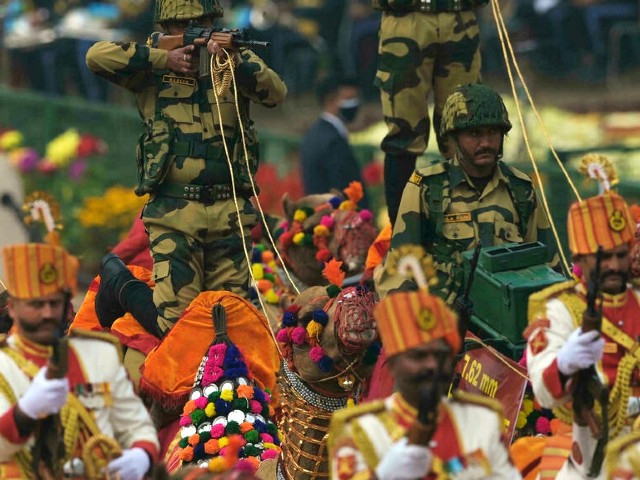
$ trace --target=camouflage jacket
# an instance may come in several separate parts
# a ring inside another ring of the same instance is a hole
[[[391,251],[405,244],[422,245],[433,257],[438,276],[438,285],[432,290],[452,305],[463,283],[462,252],[475,248],[477,242],[480,238],[485,247],[507,243],[521,243],[539,240],[548,245],[554,246],[547,218],[537,202],[536,194],[529,177],[522,172],[499,161],[492,177],[481,194],[477,190],[460,165],[459,160],[455,159],[448,161],[437,161],[413,174],[404,190],[391,241]],[[376,284],[380,297],[395,289],[416,289],[415,283],[399,275],[385,262],[383,269],[376,274]],[[550,259],[553,255],[554,248],[550,248]]]
[[[155,186],[165,180],[177,183],[201,184],[228,184],[230,179],[212,83],[210,76],[195,78],[182,76],[166,69],[168,51],[136,43],[117,43],[102,41],[93,45],[87,53],[87,65],[96,74],[133,92],[136,98],[138,109],[146,128],[140,139],[140,146],[145,158],[139,160],[139,177],[155,176]],[[235,74],[238,90],[239,108],[249,152],[250,173],[247,168],[241,143],[233,91],[219,98],[225,138],[234,162],[236,182],[243,189],[250,188],[249,174],[255,175],[258,165],[258,142],[254,126],[249,116],[250,100],[271,108],[284,100],[287,89],[282,79],[249,49],[240,49]],[[153,184],[141,188],[140,194],[153,192]]]

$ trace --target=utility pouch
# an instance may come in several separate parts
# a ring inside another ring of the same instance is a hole
[[[154,117],[152,121],[145,125],[146,131],[140,135],[136,151],[136,155],[138,172],[138,185],[134,192],[139,196],[155,193],[158,187],[164,180],[168,172],[174,157],[171,152],[174,139],[174,129],[172,121],[160,113]]]

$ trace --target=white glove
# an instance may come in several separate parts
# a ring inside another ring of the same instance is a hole
[[[147,453],[144,449],[136,447],[137,448],[125,449],[121,456],[108,463],[108,470],[111,478],[115,477],[121,480],[142,480],[150,467],[150,459]]]
[[[583,334],[580,327],[573,332],[559,351],[557,355],[557,363],[559,371],[566,376],[570,376],[578,371],[589,367],[595,364],[602,358],[605,342],[602,337],[598,338],[600,336],[600,332],[594,330]]]
[[[432,454],[429,448],[417,445],[409,445],[406,437],[394,443],[381,460],[376,469],[376,477],[382,480],[411,480],[425,477],[428,473],[430,469],[432,461]]]
[[[46,379],[47,367],[42,367],[33,379],[32,383],[23,395],[18,402],[18,407],[24,414],[32,419],[36,420],[58,412],[66,402],[69,391],[69,382],[67,378],[57,379]]]

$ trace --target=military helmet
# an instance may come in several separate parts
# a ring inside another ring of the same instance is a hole
[[[501,127],[504,133],[508,132],[512,126],[508,118],[508,113],[500,95],[490,87],[480,84],[470,84],[457,87],[447,99],[443,110],[440,131],[440,136],[443,137],[456,131],[483,126],[492,126]]]
[[[172,20],[186,20],[195,19],[206,15],[214,17],[222,17],[224,12],[219,0],[157,0],[156,4],[154,20],[155,23],[160,23]]]

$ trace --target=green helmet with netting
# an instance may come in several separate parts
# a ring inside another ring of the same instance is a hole
[[[156,3],[154,20],[157,24],[172,20],[189,20],[198,18],[203,16],[222,17],[224,12],[219,0],[157,0]]]
[[[508,113],[501,97],[496,91],[486,85],[478,84],[469,84],[458,87],[447,99],[443,110],[440,134],[443,138],[452,133],[466,129],[484,126],[491,126],[500,127],[506,134],[512,127],[508,117]]]

